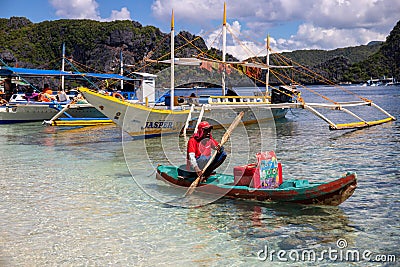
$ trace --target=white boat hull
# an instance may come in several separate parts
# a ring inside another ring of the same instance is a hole
[[[13,104],[13,105],[0,106],[0,124],[4,124],[25,122],[29,122],[49,120],[60,111],[55,108],[55,104]],[[66,112],[70,115],[75,118],[100,118],[105,116],[99,112],[92,105],[88,104],[76,104],[70,106],[70,109]],[[61,117],[67,117],[65,114]]]
[[[184,110],[174,111],[166,109],[168,107],[149,107],[139,104],[134,104],[112,97],[103,95],[90,90],[86,88],[79,89],[87,101],[122,128],[125,131],[133,137],[152,137],[170,133],[180,133],[183,128],[188,116],[190,112],[190,107]],[[257,123],[266,120],[272,120],[278,117],[284,117],[287,111],[286,108],[271,109],[268,104],[250,105],[238,104],[236,105],[207,105],[204,112],[204,119],[211,120],[210,123],[215,126],[222,127],[229,126],[240,111],[246,111],[242,121],[245,124]],[[200,109],[196,109],[191,115],[193,125],[200,113]]]
[[[121,100],[117,98],[100,94],[92,91],[86,88],[79,88],[86,100],[102,113],[113,121],[129,134],[134,137],[148,137],[159,136],[163,134],[175,133],[180,132],[184,125],[190,111],[188,110],[172,111],[167,109],[146,107],[146,106],[140,104],[136,104]]]

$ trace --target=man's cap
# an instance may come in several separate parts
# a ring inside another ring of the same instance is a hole
[[[201,129],[211,129],[214,127],[211,125],[206,121],[203,121],[199,123],[198,128]]]

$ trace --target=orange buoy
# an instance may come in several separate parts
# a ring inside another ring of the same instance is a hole
[[[113,93],[112,96],[116,98],[118,98],[122,100],[126,100],[125,99],[120,93]]]

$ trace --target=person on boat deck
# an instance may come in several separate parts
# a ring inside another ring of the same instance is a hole
[[[187,170],[194,170],[198,176],[203,176],[206,178],[212,175],[213,171],[217,168],[223,163],[227,156],[226,152],[212,136],[211,131],[213,127],[206,121],[202,121],[198,126],[198,131],[192,135],[188,142],[187,149]],[[218,151],[214,159],[206,170],[203,169],[212,155],[212,149],[216,149]]]
[[[7,78],[2,81],[0,81],[0,84],[3,84],[4,88],[5,100],[8,101],[10,100],[13,93],[13,91],[15,84],[12,83],[12,78],[13,77],[9,76]]]
[[[60,102],[64,102],[68,100],[68,97],[64,90],[63,90],[60,88],[57,94],[58,101]]]
[[[193,104],[197,106],[199,105],[199,100],[196,95],[195,93],[190,93],[192,94],[188,97],[190,98],[187,98],[187,102],[189,105]]]
[[[74,96],[74,101],[78,104],[88,104],[88,103],[84,97],[83,97],[81,93],[79,93],[75,98]]]
[[[2,94],[1,90],[0,92],[0,106],[4,105],[8,103],[6,100],[6,99],[3,98],[4,94]]]
[[[46,93],[50,95],[52,95],[52,91],[49,86],[48,84],[44,84],[44,87],[42,92],[45,93]]]
[[[50,102],[56,100],[56,97],[52,95],[52,91],[49,86],[48,84],[44,84],[44,86],[43,91],[39,94],[38,101],[45,102]]]

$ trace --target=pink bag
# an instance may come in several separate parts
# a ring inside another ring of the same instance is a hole
[[[257,160],[257,169],[254,174],[253,178],[253,182],[254,188],[274,188],[278,187],[282,182],[282,167],[280,163],[278,163],[277,158],[273,150],[268,152],[262,152],[256,154]]]

